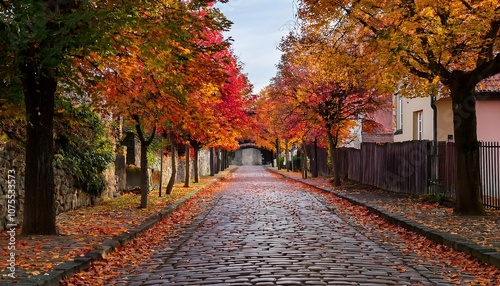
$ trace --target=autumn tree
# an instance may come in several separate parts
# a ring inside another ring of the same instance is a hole
[[[120,44],[123,38],[129,39],[126,46],[117,46],[118,54],[100,58],[100,62],[104,63],[102,70],[96,72],[90,68],[91,72],[102,74],[104,79],[95,95],[104,97],[101,104],[115,115],[124,116],[134,122],[136,133],[141,143],[141,207],[147,207],[147,197],[149,190],[149,184],[147,162],[147,151],[158,129],[172,138],[182,118],[186,115],[185,108],[188,93],[200,87],[196,84],[210,78],[201,76],[197,72],[202,58],[226,46],[222,43],[213,43],[204,38],[205,29],[224,29],[228,26],[224,18],[209,9],[206,3],[192,2],[172,2],[167,6],[161,5],[153,6],[153,10],[144,8],[139,10],[141,25],[131,30],[123,30],[115,42]],[[171,190],[173,183],[169,182],[167,190]],[[212,66],[218,64],[211,60]],[[171,146],[175,147],[171,138]]]
[[[457,173],[457,213],[484,215],[484,209],[481,203],[476,115],[474,90],[480,81],[500,72],[499,34],[500,28],[500,3],[496,1],[466,1],[462,0],[440,1],[341,1],[319,1],[302,0],[300,16],[317,29],[321,29],[326,34],[336,33],[336,26],[341,25],[351,26],[351,32],[358,34],[359,42],[365,51],[377,51],[375,58],[372,53],[367,62],[375,63],[385,73],[379,73],[413,85],[431,86],[439,83],[446,88],[452,98],[456,149]]]
[[[279,102],[289,111],[285,113],[288,121],[292,118],[299,117],[295,124],[300,127],[299,122],[307,122],[302,133],[303,141],[316,141],[316,136],[308,140],[304,135],[317,130],[322,130],[326,133],[330,147],[331,161],[335,179],[335,185],[340,185],[339,160],[336,150],[343,143],[351,138],[352,129],[355,125],[359,115],[373,111],[381,105],[381,96],[372,88],[367,88],[365,80],[369,75],[364,72],[361,64],[357,59],[357,51],[350,48],[345,39],[340,39],[334,42],[324,42],[316,33],[299,29],[298,31],[292,31],[289,36],[283,39],[280,48],[284,53],[278,66],[278,74],[273,80],[272,85]],[[290,131],[290,126],[284,128]],[[308,173],[304,173],[305,178]]]
[[[61,81],[72,77],[72,58],[77,57],[86,57],[91,50],[109,51],[111,47],[108,40],[117,29],[133,25],[135,18],[133,8],[139,4],[132,0],[124,3],[119,8],[115,2],[104,2],[97,5],[87,1],[61,1],[20,0],[16,1],[0,1],[0,68],[3,80],[0,86],[3,94],[13,94],[24,99],[26,111],[26,126],[27,136],[26,143],[25,202],[22,234],[56,234],[55,217],[55,200],[52,161],[53,163],[53,124],[55,93],[60,87]]]
[[[188,95],[188,101],[186,105],[186,114],[183,118],[183,129],[185,138],[189,141],[194,150],[194,164],[195,182],[198,182],[198,155],[201,148],[218,148],[226,150],[234,150],[238,148],[238,139],[244,137],[253,125],[249,120],[248,109],[254,99],[250,96],[251,86],[246,76],[242,71],[241,65],[233,54],[229,47],[213,55],[219,66],[215,69],[206,65],[198,66],[197,73],[210,75],[211,80],[205,80],[199,89]],[[223,42],[222,33],[211,33],[213,42]]]

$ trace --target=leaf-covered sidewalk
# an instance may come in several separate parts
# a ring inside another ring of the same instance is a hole
[[[89,251],[95,249],[97,245],[105,240],[121,234],[140,225],[152,215],[157,213],[178,201],[193,191],[205,188],[215,181],[213,177],[200,178],[200,183],[193,184],[188,188],[183,187],[183,183],[175,185],[172,194],[158,197],[158,191],[151,191],[149,195],[148,209],[139,209],[140,195],[132,194],[125,194],[117,198],[106,200],[94,206],[79,209],[59,214],[56,219],[57,224],[60,235],[56,236],[41,236],[35,235],[26,237],[16,234],[16,265],[15,280],[7,276],[8,272],[7,267],[9,252],[7,248],[9,236],[5,230],[0,235],[0,239],[3,250],[0,255],[0,266],[1,272],[0,281],[13,282],[53,270],[57,265],[85,255]],[[216,177],[221,178],[227,175],[229,170],[219,173]]]
[[[464,216],[455,214],[452,208],[426,201],[420,198],[403,194],[394,193],[374,188],[367,188],[366,186],[354,187],[341,187],[333,188],[329,178],[323,177],[302,179],[301,174],[296,172],[289,172],[275,168],[269,168],[274,171],[297,180],[306,182],[306,183],[328,189],[335,190],[335,192],[376,207],[390,213],[402,216],[419,223],[427,227],[451,234],[463,237],[467,240],[483,246],[495,249],[500,253],[500,210],[487,210],[487,216],[482,217],[472,216]]]

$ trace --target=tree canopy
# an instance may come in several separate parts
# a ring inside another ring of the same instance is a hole
[[[376,77],[375,84],[399,90],[413,96],[425,96],[438,91],[442,94],[450,94],[453,103],[455,138],[457,145],[458,178],[457,203],[457,211],[461,213],[476,214],[485,214],[480,199],[480,191],[478,156],[478,146],[476,130],[474,87],[482,80],[500,72],[500,56],[498,52],[500,24],[500,2],[487,0],[479,1],[453,0],[449,1],[407,0],[389,1],[361,0],[329,1],[301,0],[299,14],[307,31],[315,31],[319,38],[335,43],[348,37],[352,47],[361,52],[360,57]]]

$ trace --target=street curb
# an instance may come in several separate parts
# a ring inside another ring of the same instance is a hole
[[[480,261],[500,269],[500,253],[494,249],[472,242],[460,236],[451,234],[430,228],[400,215],[394,214],[370,204],[365,203],[350,196],[328,189],[314,185],[310,183],[299,180],[268,168],[265,168],[268,170],[283,177],[303,184],[325,192],[333,193],[335,195],[357,205],[366,207],[370,212],[375,214],[392,224],[400,226],[410,231],[414,232],[427,238],[434,242],[450,247],[458,251],[466,253],[476,258]]]
[[[206,185],[192,191],[165,209],[151,215],[138,226],[95,245],[93,250],[88,251],[84,256],[75,257],[72,261],[66,261],[56,266],[54,270],[39,274],[33,277],[21,279],[18,283],[2,283],[2,285],[9,286],[59,286],[60,281],[76,274],[90,267],[91,262],[102,260],[109,254],[115,251],[118,246],[124,245],[130,242],[156,224],[176,211],[182,205],[196,194],[206,188],[218,182],[216,177]],[[234,167],[229,170],[228,174],[232,173],[238,167]],[[225,178],[225,176],[220,178]]]

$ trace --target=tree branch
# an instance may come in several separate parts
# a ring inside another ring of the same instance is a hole
[[[480,66],[479,66],[472,72],[470,77],[472,81],[476,81],[475,84],[476,84],[482,80],[489,77],[500,73],[500,53],[499,53],[490,61],[483,62]]]
[[[479,53],[478,58],[477,66],[479,66],[484,62],[493,58],[494,48],[495,43],[500,29],[500,20],[495,20],[497,21],[492,21],[490,25],[490,28],[484,39],[486,44],[483,45],[482,48]]]

